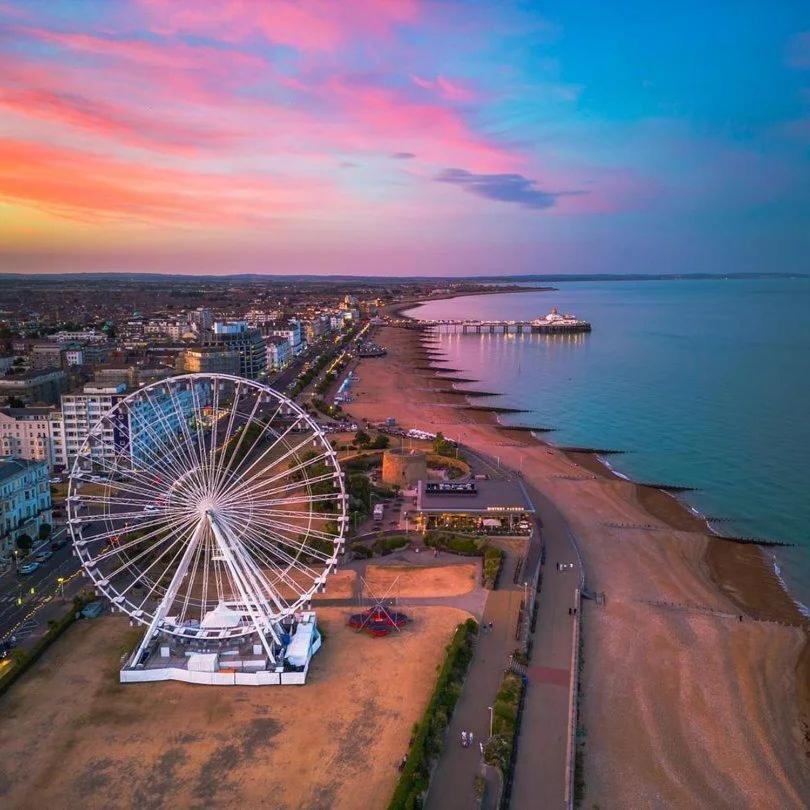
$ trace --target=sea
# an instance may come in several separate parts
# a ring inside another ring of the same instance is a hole
[[[406,313],[418,319],[454,318],[527,320],[547,314],[553,307],[591,322],[594,331],[580,335],[440,335],[448,364],[476,380],[471,389],[503,392],[497,397],[476,402],[527,410],[500,418],[506,423],[554,428],[542,436],[552,444],[626,451],[604,457],[618,473],[642,482],[694,487],[682,496],[693,509],[710,518],[717,533],[782,541],[796,545],[769,550],[775,569],[806,613],[810,602],[810,278],[716,279],[694,280],[596,281],[554,282],[555,291],[468,296],[431,301]]]

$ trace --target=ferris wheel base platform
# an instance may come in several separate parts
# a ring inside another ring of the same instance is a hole
[[[306,681],[307,672],[286,672],[278,673],[269,671],[245,672],[198,672],[180,668],[168,667],[170,668],[140,669],[125,669],[120,672],[120,683],[133,683],[154,682],[171,680],[195,684],[221,686],[259,686],[282,685],[303,685]]]
[[[120,683],[140,683],[172,680],[194,684],[218,686],[248,686],[301,685],[305,684],[312,657],[320,648],[322,642],[313,610],[300,614],[300,620],[281,657],[281,662],[270,663],[265,655],[257,654],[257,644],[252,655],[233,647],[224,647],[218,651],[197,652],[172,650],[167,641],[158,642],[139,667],[126,666],[120,670]]]

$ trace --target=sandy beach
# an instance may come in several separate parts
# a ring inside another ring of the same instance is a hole
[[[583,607],[584,669],[582,679],[582,724],[586,731],[584,770],[586,807],[805,807],[810,785],[808,762],[808,624],[781,586],[760,549],[710,538],[707,525],[669,494],[616,477],[592,455],[554,450],[526,432],[500,430],[494,415],[483,410],[470,411],[464,394],[447,392],[449,371],[418,328],[382,327],[374,339],[388,349],[387,357],[360,361],[350,412],[357,418],[375,421],[394,416],[401,426],[440,431],[515,468],[522,466],[525,478],[557,504],[577,536],[584,561],[587,588],[606,593],[604,607],[587,600]]]

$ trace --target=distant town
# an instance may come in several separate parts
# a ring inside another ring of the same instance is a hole
[[[346,397],[351,381],[348,361],[353,357],[375,357],[386,352],[367,335],[370,326],[381,322],[380,311],[397,302],[496,289],[491,285],[472,283],[405,282],[383,286],[363,282],[237,281],[155,277],[151,280],[103,278],[90,281],[82,277],[9,281],[0,290],[0,482],[3,504],[0,528],[0,567],[22,562],[65,520],[65,486],[60,488],[95,422],[137,388],[180,374],[222,373],[263,382],[292,397],[297,397],[332,430],[332,409]],[[110,453],[117,439],[109,437]]]

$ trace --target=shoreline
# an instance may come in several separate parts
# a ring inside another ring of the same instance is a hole
[[[463,410],[470,403],[462,389],[449,392],[441,371],[426,357],[430,342],[416,320],[412,326],[381,326],[389,353],[385,364],[360,363],[357,400],[347,408],[356,418],[375,421],[394,415],[401,425],[441,432],[479,452],[497,455],[514,470],[521,466],[526,482],[556,503],[577,535],[590,591],[606,593],[606,604],[582,603],[585,624],[582,715],[591,754],[585,756],[586,803],[613,801],[638,806],[639,795],[668,795],[670,806],[695,806],[713,794],[720,806],[727,806],[733,786],[741,806],[750,806],[757,794],[765,807],[779,793],[782,807],[803,807],[797,796],[810,794],[807,760],[810,753],[810,625],[772,567],[770,554],[756,546],[720,540],[707,522],[674,494],[625,479],[594,453],[563,452],[527,429],[504,430],[495,413]],[[414,387],[406,398],[402,397],[401,380],[407,375]],[[414,304],[410,301],[397,305],[397,315]]]
[[[477,452],[499,458],[509,469],[521,468],[524,481],[542,499],[552,500],[578,539],[589,591],[606,595],[599,603],[583,600],[584,644],[580,711],[587,738],[583,769],[586,791],[584,805],[647,806],[650,797],[667,806],[757,806],[804,807],[800,797],[810,794],[807,758],[810,751],[810,651],[807,624],[765,564],[758,548],[717,540],[707,534],[706,525],[670,494],[614,477],[596,456],[576,454],[573,458],[525,431],[503,431],[492,412],[462,410],[468,401],[463,391],[446,392],[447,385],[425,359],[425,329],[401,324],[381,326],[378,341],[389,349],[384,360],[360,360],[354,401],[345,408],[357,421],[376,422],[393,416],[402,427],[438,431]],[[781,609],[761,616],[755,603],[741,609],[741,597],[760,592],[770,579]],[[543,647],[533,652],[533,666],[546,666]],[[712,571],[711,546],[725,567]],[[548,559],[545,576],[554,576],[554,563],[567,560]],[[741,579],[740,562],[750,568]],[[548,604],[550,610],[565,609],[565,605]]]
[[[755,543],[743,544],[723,539],[713,528],[709,519],[689,504],[667,491],[635,480],[617,470],[597,452],[577,452],[558,447],[537,435],[531,435],[532,440],[552,449],[560,451],[576,465],[595,475],[624,481],[636,487],[639,499],[650,515],[678,531],[703,532],[709,540],[704,558],[714,584],[736,604],[753,618],[805,626],[810,622],[810,609],[791,594],[778,569],[778,564],[773,555]],[[464,401],[463,407],[491,415],[491,425],[504,428],[497,418],[498,413],[526,412],[519,409],[491,408],[468,401],[466,391],[458,390],[447,394],[461,397]],[[404,310],[412,309],[438,297],[416,302],[405,302],[390,308],[390,314],[420,324],[420,319],[404,314]],[[420,349],[426,361],[425,369],[440,361],[420,342]],[[435,367],[433,375],[440,374],[443,369]],[[659,496],[648,496],[649,491],[658,492]],[[442,296],[447,298],[464,297],[464,293],[457,296]],[[422,335],[425,329],[413,330]],[[522,289],[503,292],[520,292]]]

